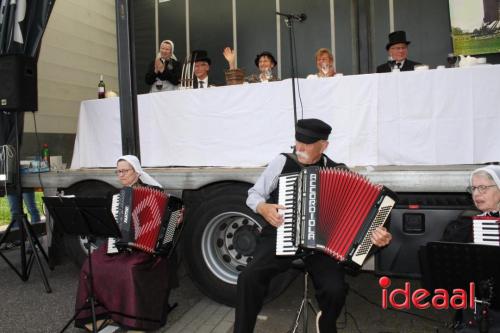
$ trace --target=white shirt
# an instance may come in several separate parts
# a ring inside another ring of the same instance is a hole
[[[286,162],[286,157],[280,154],[270,162],[257,181],[253,187],[249,189],[248,193],[248,197],[246,201],[247,206],[256,212],[257,205],[269,199],[271,193],[275,190],[278,185],[279,177],[281,173]]]
[[[206,76],[205,79],[202,80],[198,78],[198,88],[201,88],[200,82],[203,82],[203,88],[208,88],[208,76]]]

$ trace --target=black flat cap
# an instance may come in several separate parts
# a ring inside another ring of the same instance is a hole
[[[271,61],[273,64],[273,66],[276,66],[277,64],[277,62],[272,53],[271,53],[267,51],[263,51],[262,53],[258,54],[257,55],[254,62],[257,67],[259,67],[259,61],[261,57],[265,56],[271,59]]]
[[[302,119],[297,121],[295,132],[295,139],[300,142],[308,144],[316,142],[320,140],[327,140],[332,129],[329,125],[321,120],[317,119]]]
[[[194,62],[207,62],[210,66],[211,64],[211,59],[209,58],[206,50],[195,50],[193,51],[192,52],[192,57],[191,57]]]

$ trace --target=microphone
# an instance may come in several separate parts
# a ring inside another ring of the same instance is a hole
[[[306,20],[307,19],[307,15],[305,13],[297,14],[289,14],[278,12],[275,13],[278,15],[283,16],[289,19],[294,19],[298,21],[298,22],[302,22]]]

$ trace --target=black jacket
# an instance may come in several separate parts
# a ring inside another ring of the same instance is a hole
[[[210,75],[209,74],[208,79],[208,87],[210,87],[218,85],[211,79]],[[198,89],[198,79],[195,75],[193,82],[193,89]],[[203,87],[206,88],[208,88],[207,87]]]
[[[154,73],[155,65],[155,59],[149,64],[148,70],[145,76],[145,80],[146,84],[150,85],[154,84],[157,77],[161,80],[170,82],[174,85],[178,85],[180,81],[181,73],[181,66],[179,62],[171,58],[166,64],[166,70],[162,73]]]
[[[406,59],[403,64],[403,65],[400,69],[400,71],[413,71],[415,66],[420,64],[420,63],[412,61],[413,60]],[[379,73],[391,72],[392,70],[391,66],[390,66],[389,62],[385,62],[387,63],[382,64],[377,67],[376,72]]]

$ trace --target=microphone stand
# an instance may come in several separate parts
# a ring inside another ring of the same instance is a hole
[[[291,17],[287,17],[286,19],[285,17],[285,24],[287,27],[289,32],[290,50],[291,67],[292,87],[293,108],[294,114],[294,128],[297,123],[297,115],[296,98],[295,81],[296,77],[295,60],[294,54],[293,49],[294,51],[294,46],[293,21]]]
[[[290,61],[292,85],[293,110],[294,114],[294,129],[297,122],[297,114],[296,97],[295,84],[296,76],[296,72],[294,52],[294,35],[293,31],[294,27],[293,22],[294,18],[300,22],[306,19],[306,17],[304,14],[300,15],[287,14],[276,12],[276,14],[285,17],[284,21],[289,33],[290,49]]]

